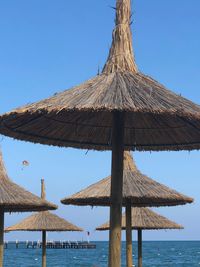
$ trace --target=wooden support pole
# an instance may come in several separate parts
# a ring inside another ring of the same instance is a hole
[[[140,228],[138,231],[138,267],[142,267],[142,231]]]
[[[0,209],[0,267],[3,267],[3,263],[4,249],[4,210],[2,209]]]
[[[109,248],[109,267],[121,267],[121,232],[122,210],[122,201],[123,179],[123,158],[124,148],[123,144],[124,136],[124,116],[122,112],[115,111],[113,114],[112,142],[112,160],[111,183],[111,198],[110,217]]]
[[[42,231],[42,267],[46,267],[46,231]]]
[[[132,219],[131,208],[131,204],[129,201],[126,205],[126,265],[127,267],[131,267],[133,266],[132,251]]]
[[[41,199],[45,200],[46,198],[45,185],[44,179],[41,179]]]

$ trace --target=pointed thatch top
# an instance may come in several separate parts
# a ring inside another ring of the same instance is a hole
[[[176,222],[171,221],[147,208],[132,208],[132,229],[136,229],[137,230],[141,229],[148,230],[170,229],[183,229],[183,226],[180,225],[175,223]],[[96,228],[96,230],[100,231],[109,230],[110,224],[109,226],[109,222],[106,223]],[[122,218],[122,229],[125,230],[126,228],[126,218],[125,213]]]
[[[133,49],[132,42],[132,35],[130,27],[131,23],[131,0],[117,0],[116,13],[116,26],[113,32],[113,36],[112,45],[109,54],[108,59],[104,67],[103,72],[105,74],[113,73],[119,71],[124,71],[137,72],[137,68],[134,59]]]
[[[2,156],[2,152],[0,150],[0,208],[7,212],[29,211],[36,211],[52,209],[56,209],[58,207],[57,206],[40,198],[29,192],[24,189],[11,181],[8,176],[4,165]]]
[[[0,133],[20,140],[24,140],[38,143],[58,146],[102,150],[111,150],[112,144],[111,139],[113,112],[119,111],[124,113],[125,126],[124,145],[126,150],[153,150],[157,151],[164,150],[183,150],[200,149],[200,106],[168,90],[164,86],[153,79],[139,72],[136,67],[132,45],[132,37],[130,28],[131,20],[130,21],[131,13],[130,0],[116,0],[116,25],[113,34],[113,39],[107,62],[106,63],[101,74],[77,86],[39,102],[24,106],[0,116]]]
[[[193,202],[193,199],[177,192],[161,184],[142,174],[137,168],[130,153],[131,152],[125,152],[124,155],[123,195],[123,207],[130,201],[133,206],[171,206],[180,205]],[[101,206],[108,206],[111,204],[110,200],[111,182],[111,178],[110,176],[84,189],[79,192],[61,200],[63,204]]]
[[[82,231],[84,230],[74,225],[62,218],[58,217],[58,216],[47,211],[44,212],[39,212],[30,216],[23,220],[19,223],[5,229],[6,232],[13,231],[53,231],[57,232],[62,231]]]
[[[57,216],[57,215],[53,214],[48,211],[43,211],[32,215],[26,218],[19,223],[13,226],[9,227],[5,230],[6,232],[13,231],[55,231],[59,232],[60,231],[82,231],[84,230],[72,224],[64,219]],[[46,193],[45,190],[45,183],[43,178],[41,181],[41,199],[45,200]]]

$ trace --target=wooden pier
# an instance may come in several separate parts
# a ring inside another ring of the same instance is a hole
[[[82,242],[47,242],[47,248],[54,249],[96,249],[96,245],[92,243]]]
[[[46,248],[49,249],[96,249],[96,244],[91,242],[92,243],[84,242],[79,242],[61,241],[48,241],[46,244]],[[42,247],[42,242],[38,241],[12,241],[8,242],[8,241],[4,243],[4,247],[7,249],[11,248],[22,249],[41,249]]]

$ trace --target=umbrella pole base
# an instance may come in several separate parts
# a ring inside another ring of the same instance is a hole
[[[46,231],[42,231],[42,267],[46,267]]]
[[[4,249],[4,210],[2,209],[0,209],[0,267],[3,267],[3,263]]]
[[[138,267],[142,267],[142,230],[140,230],[142,229],[138,230]]]
[[[110,227],[109,240],[110,238],[109,247],[109,267],[121,267],[121,231],[122,209],[122,201],[123,179],[123,159],[124,149],[123,145],[124,133],[124,117],[123,113],[119,112],[114,112],[113,115],[112,143],[112,164],[111,187],[111,196],[110,219]]]
[[[127,203],[126,208],[126,265],[127,267],[131,267],[133,266],[132,249],[132,222],[131,207],[131,203]]]

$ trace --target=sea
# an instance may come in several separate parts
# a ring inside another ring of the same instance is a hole
[[[143,267],[195,267],[200,266],[200,241],[143,241]],[[96,249],[84,249],[80,250],[74,249],[47,249],[47,267],[107,267],[108,255],[108,242],[94,242],[96,245]],[[4,253],[4,267],[41,267],[41,249],[21,248],[16,249],[14,246],[9,246]],[[137,266],[137,243],[133,241],[133,254],[134,266]],[[126,253],[125,246],[125,242],[122,242],[122,267],[125,267],[125,259]]]

